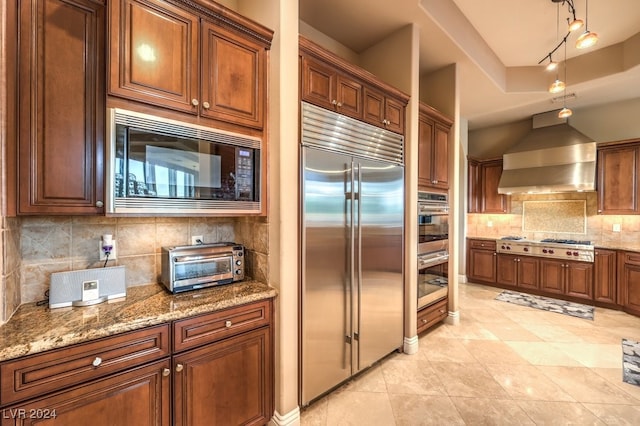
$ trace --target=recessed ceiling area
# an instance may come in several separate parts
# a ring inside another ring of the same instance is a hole
[[[544,71],[544,66],[538,64],[566,34],[567,5],[549,0],[533,0],[522,2],[499,0],[399,0],[392,2],[384,0],[300,0],[300,19],[358,54],[408,24],[413,23],[420,29],[420,74],[427,74],[453,63],[458,63],[461,116],[469,121],[469,129],[476,129],[524,119],[538,113],[560,108],[546,88],[556,75]],[[579,34],[571,34],[566,45],[567,67],[567,93],[575,93],[576,97],[567,101],[572,110],[640,97],[640,0],[589,0],[587,17],[585,0],[574,0],[577,17],[587,21],[588,29],[599,34],[598,45],[581,51],[575,48],[575,41]],[[555,62],[564,60],[564,45],[553,55]]]

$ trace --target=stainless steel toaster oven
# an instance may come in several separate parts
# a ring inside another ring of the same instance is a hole
[[[215,243],[169,247],[162,247],[162,265],[161,282],[168,290],[174,293],[225,284],[243,280],[245,276],[245,268],[244,249],[242,245],[230,242]]]

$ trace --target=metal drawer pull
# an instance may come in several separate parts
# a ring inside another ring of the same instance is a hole
[[[429,321],[425,319],[422,319],[423,324],[424,323],[427,323]]]
[[[96,357],[93,361],[92,364],[94,367],[98,367],[102,362],[102,359],[100,357]]]
[[[229,320],[228,319],[225,323],[225,327],[228,328],[230,328],[232,326],[232,322]]]
[[[162,374],[165,378],[166,377],[170,375],[170,369],[168,368],[164,368],[162,372]]]
[[[180,372],[183,370],[184,366],[181,364],[177,364],[176,367],[176,372]]]

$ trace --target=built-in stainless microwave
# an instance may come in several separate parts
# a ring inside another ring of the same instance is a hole
[[[258,138],[120,109],[108,109],[108,122],[106,198],[106,214],[169,214],[174,215],[224,213],[235,214],[261,213],[260,172],[262,167],[261,147],[262,141]]]

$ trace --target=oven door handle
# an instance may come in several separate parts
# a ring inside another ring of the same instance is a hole
[[[230,254],[216,255],[202,255],[182,256],[178,256],[173,258],[173,262],[182,264],[191,263],[197,263],[207,261],[209,260],[224,259],[226,258],[231,259],[233,254],[229,253]]]
[[[418,269],[421,270],[433,266],[443,263],[448,261],[449,257],[448,252],[437,252],[432,255],[420,256],[418,258]]]

